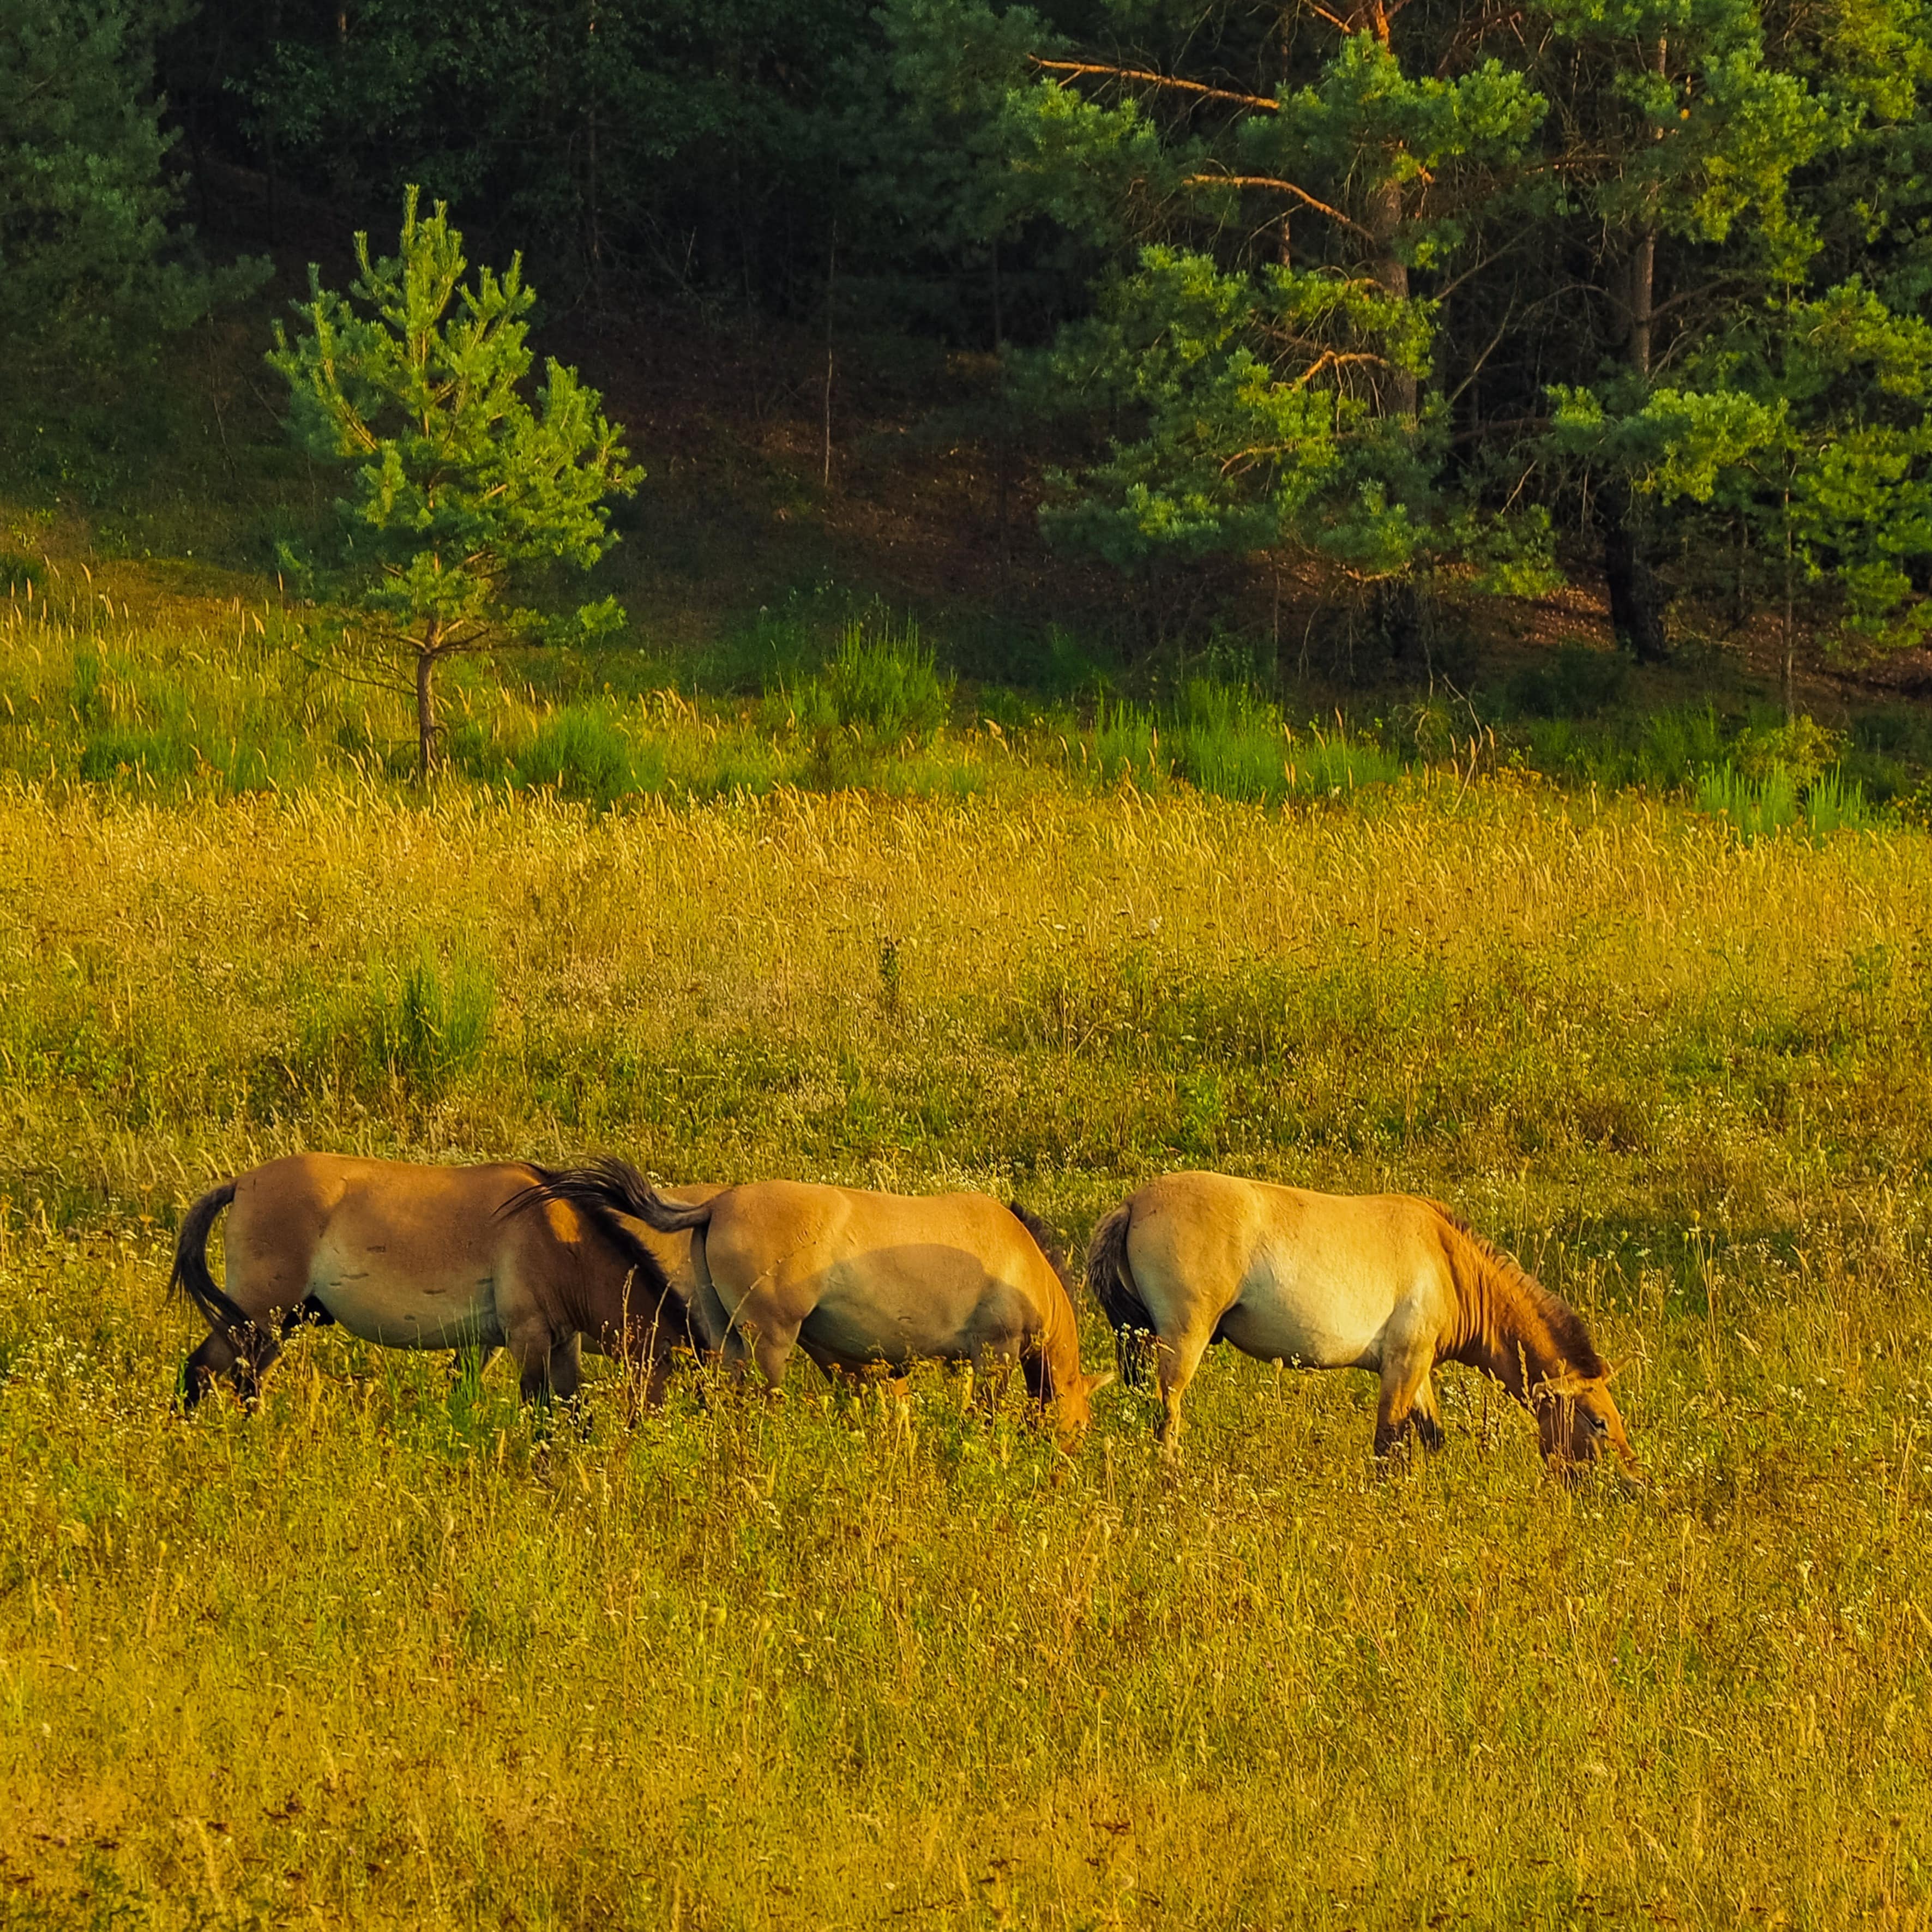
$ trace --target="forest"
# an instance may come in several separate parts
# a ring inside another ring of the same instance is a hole
[[[1794,715],[1799,676],[1900,665],[1921,641],[1932,553],[1925,407],[1932,382],[1924,86],[1932,27],[1914,0],[1341,0],[1266,6],[1130,0],[1002,7],[984,0],[272,0],[221,6],[114,0],[57,9],[8,0],[0,32],[14,70],[0,203],[14,423],[170,358],[169,341],[248,295],[276,260],[344,254],[347,227],[390,233],[406,186],[448,206],[484,260],[522,255],[544,326],[614,380],[641,332],[701,342],[715,370],[742,366],[748,331],[784,340],[806,482],[812,416],[823,414],[822,484],[868,427],[917,450],[970,446],[995,550],[1036,556],[1126,658],[1265,632],[1276,659],[1346,633],[1347,658],[1451,682],[1508,610],[1579,590],[1629,658],[1662,664],[1686,639],[1744,649]],[[890,432],[857,423],[868,382],[890,389]]]

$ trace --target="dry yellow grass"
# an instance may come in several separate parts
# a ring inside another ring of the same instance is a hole
[[[1913,833],[1750,848],[1688,813],[1439,782],[1312,815],[1057,788],[957,805],[788,794],[606,817],[458,791],[420,808],[375,790],[164,806],[14,784],[0,797],[0,1924],[1245,1925],[1924,1923],[1932,1858],[1932,1427],[1926,1164],[1932,844]],[[502,1375],[452,1388],[445,1366],[310,1336],[274,1372],[261,1412],[174,1421],[164,1402],[190,1325],[160,1299],[173,1215],[217,1173],[304,1144],[450,1158],[612,1147],[673,1178],[774,1173],[1011,1189],[1076,1235],[1147,1172],[1204,1163],[1338,1186],[1408,1186],[1446,1196],[1593,1315],[1655,1485],[1642,1497],[1544,1481],[1526,1424],[1456,1378],[1442,1458],[1383,1476],[1370,1467],[1368,1378],[1286,1376],[1216,1353],[1195,1386],[1185,1461],[1160,1467],[1142,1399],[1112,1390],[1072,1461],[1019,1424],[962,1420],[943,1377],[923,1382],[910,1426],[827,1403],[801,1373],[776,1412],[694,1395],[634,1426],[599,1381],[587,1434],[535,1438]]]

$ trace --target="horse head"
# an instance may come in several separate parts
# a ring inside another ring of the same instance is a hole
[[[1091,1394],[1115,1380],[1114,1370],[1106,1370],[1091,1372],[1076,1372],[1067,1388],[1055,1386],[1052,1400],[1054,1433],[1063,1444],[1068,1444],[1083,1434],[1091,1423]]]
[[[1641,1482],[1642,1473],[1609,1386],[1609,1375],[1586,1378],[1568,1370],[1544,1378],[1532,1391],[1531,1406],[1537,1421],[1541,1448],[1547,1465],[1558,1474],[1570,1475],[1600,1461],[1606,1450],[1614,1450],[1629,1479]]]

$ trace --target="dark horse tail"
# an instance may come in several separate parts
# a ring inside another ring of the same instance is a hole
[[[607,1156],[581,1167],[557,1170],[537,1169],[543,1178],[507,1203],[502,1211],[508,1214],[540,1201],[560,1201],[598,1214],[616,1213],[640,1221],[660,1233],[675,1233],[704,1227],[711,1218],[714,1202],[690,1205],[671,1202],[662,1197],[635,1167],[619,1158]]]
[[[506,1201],[497,1210],[500,1217],[513,1216],[546,1202],[566,1202],[583,1213],[631,1264],[634,1278],[652,1301],[659,1322],[669,1310],[675,1312],[671,1326],[675,1336],[694,1349],[701,1346],[701,1336],[692,1324],[692,1310],[681,1294],[674,1291],[658,1256],[623,1225],[619,1216],[628,1216],[662,1232],[680,1232],[708,1220],[708,1208],[700,1213],[664,1202],[635,1168],[616,1157],[605,1157],[578,1168],[553,1170],[530,1162],[537,1180]]]
[[[1118,1361],[1122,1384],[1132,1387],[1147,1386],[1149,1354],[1147,1342],[1156,1326],[1132,1276],[1126,1250],[1132,1213],[1130,1202],[1106,1216],[1096,1228],[1088,1250],[1088,1286],[1114,1333]]]
[[[207,1262],[206,1246],[215,1219],[234,1199],[237,1183],[231,1178],[211,1190],[195,1202],[184,1217],[178,1232],[169,1286],[170,1292],[183,1294],[194,1304],[213,1329],[240,1345],[254,1328],[254,1322],[214,1282]]]

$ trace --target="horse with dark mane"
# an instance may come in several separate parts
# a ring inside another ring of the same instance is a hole
[[[1432,1372],[1442,1360],[1466,1364],[1496,1379],[1535,1419],[1545,1459],[1559,1469],[1594,1462],[1610,1448],[1634,1472],[1635,1457],[1608,1384],[1610,1372],[1579,1315],[1438,1202],[1407,1196],[1336,1196],[1207,1173],[1180,1173],[1150,1182],[1100,1223],[1089,1250],[1088,1282],[1116,1334],[1124,1368],[1147,1336],[1162,1408],[1160,1437],[1171,1446],[1180,1434],[1180,1400],[1210,1342],[1226,1340],[1249,1355],[1315,1368],[1362,1367],[1380,1377],[1375,1449],[1384,1455],[1412,1429],[1432,1449],[1443,1438]]]
[[[690,1346],[691,1240],[633,1227],[595,1204],[549,1203],[537,1214],[512,1211],[554,1176],[534,1165],[421,1166],[321,1153],[278,1159],[221,1184],[193,1203],[179,1229],[170,1287],[190,1300],[208,1322],[211,1332],[183,1364],[178,1397],[190,1410],[213,1381],[225,1376],[250,1400],[288,1334],[302,1324],[339,1323],[362,1339],[388,1346],[425,1349],[506,1348],[516,1364],[524,1400],[569,1399],[579,1388],[580,1342],[640,1369],[647,1402],[658,1398],[674,1348]],[[225,1208],[226,1283],[215,1283],[206,1253],[213,1225]]]

